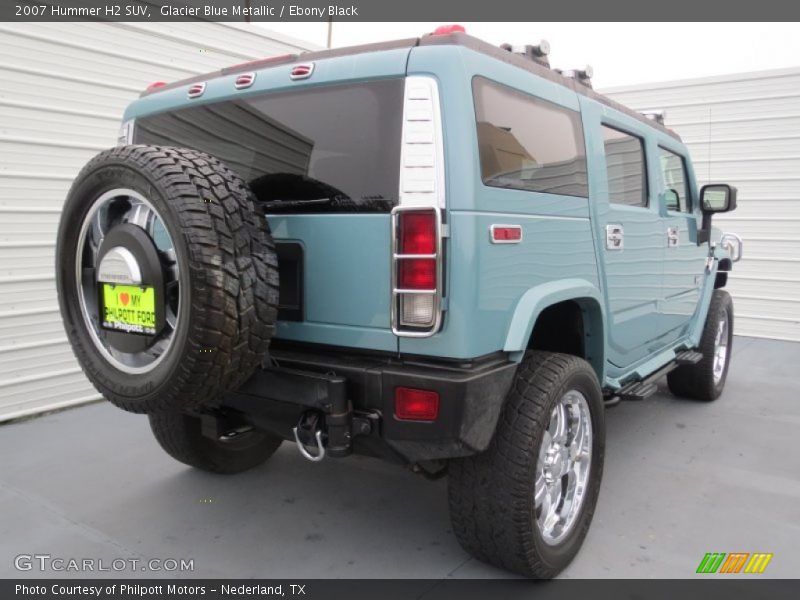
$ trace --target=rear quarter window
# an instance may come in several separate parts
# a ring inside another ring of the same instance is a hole
[[[647,177],[645,163],[644,143],[640,137],[603,124],[601,130],[603,139],[607,173],[609,199],[610,203],[639,207],[647,207]]]
[[[477,76],[473,81],[473,90],[482,182],[489,186],[565,195],[588,197],[587,170],[584,137],[579,113],[555,104]]]

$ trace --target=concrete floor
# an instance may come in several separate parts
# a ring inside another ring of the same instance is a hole
[[[399,468],[361,457],[313,464],[302,459],[288,443],[263,467],[235,477],[214,476],[184,467],[163,453],[152,438],[145,417],[125,414],[105,402],[0,427],[0,577],[43,576],[14,570],[13,559],[18,554],[44,553],[64,558],[194,558],[194,577],[336,578],[341,577],[441,578],[506,577],[506,573],[473,560],[460,549],[449,528],[445,481],[431,482]],[[800,377],[800,344],[737,337],[726,393],[717,402],[706,404],[675,399],[665,391],[642,403],[625,403],[609,411],[606,468],[596,516],[582,550],[563,577],[691,578],[705,552],[771,552],[775,554],[763,577],[796,577],[800,563]],[[125,572],[123,576],[136,577],[145,573]]]

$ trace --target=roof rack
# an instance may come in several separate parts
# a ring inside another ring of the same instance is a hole
[[[526,58],[549,68],[550,66],[548,56],[550,52],[550,43],[546,40],[541,40],[538,45],[514,45],[506,43],[500,45],[500,48],[509,52],[520,55]]]
[[[648,110],[644,110],[640,111],[645,117],[662,125],[665,123],[666,111],[663,109],[652,109]]]
[[[564,76],[575,80],[589,88],[594,89],[591,80],[594,74],[592,65],[587,65],[582,69],[567,70],[555,69],[553,70]]]

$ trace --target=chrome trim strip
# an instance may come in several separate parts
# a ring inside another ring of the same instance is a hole
[[[438,255],[434,254],[395,254],[392,256],[396,259],[436,259]]]
[[[437,290],[421,289],[411,289],[395,288],[394,291],[395,294],[409,294],[428,295],[432,295],[437,294]]]

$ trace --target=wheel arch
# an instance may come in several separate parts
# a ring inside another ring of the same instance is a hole
[[[555,351],[561,351],[584,358],[594,369],[602,386],[605,375],[605,347],[606,317],[600,290],[590,282],[582,279],[567,279],[540,285],[526,291],[517,303],[508,329],[504,346],[504,351],[511,353],[513,359],[519,361],[527,349],[534,348]],[[550,328],[542,328],[550,318],[560,319],[568,315],[580,315],[580,350],[574,348],[567,350],[557,347],[549,347],[550,343],[540,346],[541,338]]]

